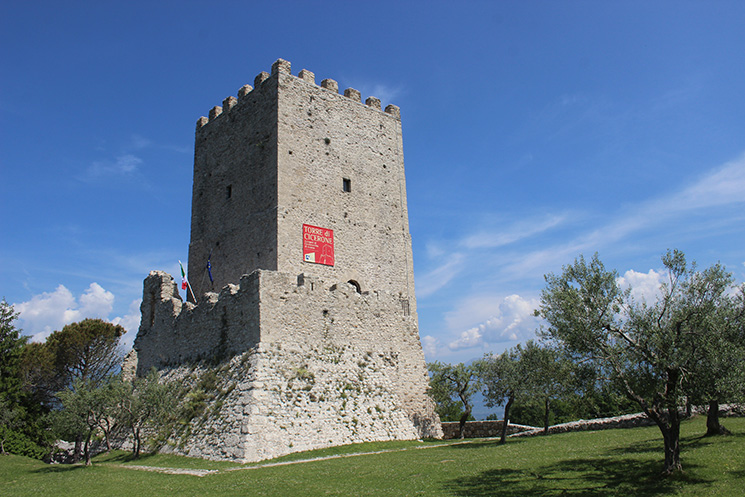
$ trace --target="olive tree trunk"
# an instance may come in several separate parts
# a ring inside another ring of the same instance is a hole
[[[708,406],[707,419],[706,423],[707,429],[705,436],[712,436],[728,434],[728,430],[720,424],[719,417],[719,404],[718,400],[711,400]]]
[[[507,402],[505,406],[504,416],[504,420],[503,420],[501,433],[500,440],[500,444],[504,444],[506,440],[507,431],[508,427],[510,411],[512,405],[514,401],[514,396],[510,395]]]

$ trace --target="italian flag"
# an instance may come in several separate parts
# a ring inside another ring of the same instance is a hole
[[[179,259],[180,270],[181,268],[182,279],[181,288],[182,290],[186,290],[188,286],[188,284],[185,271],[182,264],[180,260]]]

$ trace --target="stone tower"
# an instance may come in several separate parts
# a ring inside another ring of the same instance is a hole
[[[161,374],[186,386],[193,393],[185,398],[194,417],[170,438],[173,451],[200,457],[256,461],[292,452],[355,442],[443,436],[438,418],[428,394],[428,377],[418,331],[411,247],[406,202],[400,112],[393,104],[381,110],[380,100],[370,96],[363,105],[358,91],[349,88],[340,96],[336,81],[326,79],[316,86],[313,73],[303,70],[293,77],[289,61],[276,60],[270,74],[262,72],[253,82],[198,120],[196,133],[189,275],[197,302],[184,302],[171,275],[155,270],[144,281],[141,324],[128,367],[142,375],[155,366]]]
[[[309,274],[330,280],[350,282],[360,291],[384,290],[401,296],[403,307],[415,312],[412,254],[406,198],[400,114],[398,107],[389,105],[383,113],[379,99],[370,96],[363,105],[358,91],[350,88],[340,95],[336,81],[327,78],[317,87],[313,73],[303,69],[296,78],[290,74],[290,63],[280,59],[272,67],[272,74],[260,73],[254,81],[255,89],[244,85],[237,98],[229,97],[198,122],[196,135],[189,274],[195,294],[218,290],[257,269]],[[316,253],[308,256],[308,247],[318,240]]]

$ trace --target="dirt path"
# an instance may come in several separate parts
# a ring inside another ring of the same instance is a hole
[[[216,470],[175,468],[135,465],[123,465],[119,464],[114,466],[119,468],[146,471],[157,472],[167,474],[186,475],[202,477],[215,474],[234,471],[253,470],[269,467],[300,464],[335,459],[399,452],[411,450],[420,450],[448,446],[481,442],[488,439],[475,439],[464,441],[457,441],[450,443],[444,443],[403,448],[335,455],[324,456],[313,458],[285,461],[261,463],[249,466],[242,466]]]

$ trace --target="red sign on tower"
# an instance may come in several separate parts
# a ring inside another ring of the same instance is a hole
[[[334,245],[333,230],[318,227],[305,224],[303,224],[303,260],[307,262],[331,266],[334,266]]]

